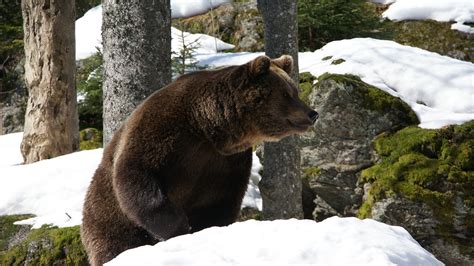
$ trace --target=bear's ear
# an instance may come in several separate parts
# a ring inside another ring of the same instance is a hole
[[[283,70],[288,74],[290,74],[293,69],[293,58],[289,55],[282,55],[281,57],[272,60],[272,63],[276,64],[277,66]]]
[[[263,55],[256,58],[248,63],[249,67],[249,72],[252,77],[257,77],[268,72],[270,67],[271,59],[267,56]]]

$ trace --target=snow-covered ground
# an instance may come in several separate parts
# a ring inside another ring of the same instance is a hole
[[[83,151],[27,165],[20,165],[23,161],[20,151],[20,145],[23,133],[15,133],[0,136],[0,215],[15,214],[33,214],[37,216],[19,223],[31,224],[38,228],[45,224],[52,224],[60,226],[73,226],[81,223],[82,215],[82,207],[84,196],[93,174],[102,156],[102,149],[90,151]]]
[[[84,198],[94,172],[102,157],[102,149],[78,152],[26,165],[21,165],[23,160],[20,151],[20,145],[23,133],[15,133],[0,136],[0,215],[23,214],[33,214],[37,217],[18,222],[18,224],[30,224],[37,228],[45,224],[51,224],[61,227],[77,225],[81,223]],[[258,183],[261,178],[258,172],[262,167],[258,158],[254,153],[252,171],[247,192],[244,198],[242,207],[262,208],[262,200],[258,188]]]
[[[299,53],[299,72],[311,72],[315,77],[325,73],[353,74],[361,77],[362,80],[397,97],[408,103],[417,114],[421,122],[420,127],[427,128],[438,128],[451,124],[459,124],[474,119],[474,63],[462,61],[417,48],[401,45],[395,42],[365,38],[354,39],[331,42],[322,48],[313,52]],[[213,66],[233,65],[242,64],[264,53],[220,53],[207,55],[197,55],[197,59],[201,64]],[[336,59],[343,59],[346,61],[339,64],[332,64]]]
[[[135,265],[271,265],[371,265],[377,266],[394,265],[432,266],[444,265],[432,255],[421,247],[403,227],[391,226],[370,219],[362,220],[355,218],[346,218],[332,217],[318,223],[310,220],[303,220],[249,221],[233,224],[227,227],[214,227],[189,235],[180,236],[152,246],[144,246],[126,251],[107,264],[108,266]]]
[[[86,12],[83,17],[79,18],[76,22],[76,60],[84,59],[95,53],[98,49],[102,49],[101,25],[102,21],[102,4]],[[224,42],[219,39],[203,34],[193,34],[185,32],[184,37],[186,44],[196,42],[200,45],[196,50],[197,53],[206,54],[234,48],[234,46]],[[218,1],[198,0],[193,5],[187,4],[185,0],[171,0],[173,17],[182,17],[180,16],[205,12],[212,1],[212,6],[217,6],[227,1],[222,0]],[[181,49],[182,45],[181,36],[181,31],[173,27],[171,28],[172,46],[172,51],[177,54]]]
[[[474,22],[474,0],[393,0],[372,0],[372,2],[384,4],[391,4],[387,10],[383,14],[383,16],[391,20],[399,21],[406,20],[425,20],[429,19],[444,22],[455,22],[451,27],[452,29],[474,34],[474,28],[464,24]]]

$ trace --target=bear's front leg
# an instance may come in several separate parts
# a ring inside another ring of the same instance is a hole
[[[188,233],[190,231],[187,217],[184,211],[171,202],[165,195],[160,187],[157,177],[152,174],[152,171],[146,171],[135,162],[133,166],[125,164],[123,161],[116,164],[113,179],[113,184],[115,193],[122,211],[132,222],[148,231],[155,239],[162,241],[180,235]]]

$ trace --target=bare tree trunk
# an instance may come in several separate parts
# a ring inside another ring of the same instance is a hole
[[[110,140],[115,132],[134,109],[147,97],[156,90],[168,84],[171,80],[171,12],[169,0],[140,0],[120,1],[105,0],[103,6],[103,21],[102,30],[104,53],[104,82],[103,86],[104,96],[103,120],[104,124],[104,144]]]
[[[29,96],[25,118],[24,134],[21,149],[25,163],[30,163],[44,159],[47,159],[72,152],[78,149],[79,136],[75,80],[75,6],[74,1],[60,0],[55,1],[43,0],[22,0],[22,11],[24,23],[25,71],[25,78]]]
[[[264,143],[264,167],[263,176],[259,186],[262,195],[263,203],[263,214],[266,219],[303,218],[302,201],[302,186],[300,176],[300,162],[299,137],[293,136],[284,139],[277,143]],[[294,58],[295,66],[291,77],[298,83],[298,53],[297,0],[258,0],[258,7],[263,16],[265,40],[265,53],[272,58],[276,58],[284,54],[289,54]]]

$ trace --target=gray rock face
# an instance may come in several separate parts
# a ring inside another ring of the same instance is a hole
[[[235,18],[235,25],[236,29],[233,35],[233,39],[235,40],[237,50],[244,51],[262,51],[264,47],[263,34],[263,20],[258,10],[256,1],[251,1],[249,2],[236,5],[237,14]]]
[[[26,86],[24,80],[24,58],[18,59],[18,63],[16,63],[9,74],[15,89],[0,94],[0,135],[23,131],[25,114],[27,101],[28,99]],[[8,75],[6,70],[4,68],[3,73],[0,69],[0,75]]]
[[[473,265],[474,233],[472,219],[474,212],[472,205],[472,189],[474,184],[472,180],[474,141],[473,121],[454,128],[441,129],[435,132],[407,126],[418,124],[418,120],[412,110],[399,99],[361,82],[359,78],[348,75],[334,75],[326,74],[318,78],[318,83],[314,85],[306,100],[321,114],[312,131],[306,134],[302,140],[303,146],[301,153],[303,174],[305,217],[312,211],[312,218],[319,221],[334,215],[368,217],[392,225],[402,226],[425,248],[448,265]],[[393,147],[387,148],[388,142],[380,142],[380,138],[374,143],[375,137],[384,132],[398,132],[393,134],[385,134],[384,138],[391,136],[402,136],[389,141]],[[397,149],[394,153],[397,157],[390,157],[393,149]]]
[[[20,92],[18,93],[14,93],[12,97],[8,101],[4,103],[0,103],[0,119],[1,117],[0,126],[0,135],[18,132],[24,131],[23,130],[25,113],[27,97],[26,94]]]
[[[432,208],[426,204],[421,202],[416,202],[403,198],[395,196],[376,202],[372,208],[372,218],[388,224],[402,226],[425,248],[433,254],[440,260],[449,265],[473,265],[474,261],[471,254],[471,259],[465,252],[461,252],[460,247],[466,249],[472,249],[473,240],[466,234],[468,230],[465,227],[465,215],[473,211],[466,208],[467,206],[461,204],[455,207],[454,224],[457,221],[464,221],[459,224],[458,233],[454,235],[447,233],[441,234],[437,228],[442,222],[434,218]],[[461,245],[464,241],[465,245]]]
[[[362,200],[363,190],[357,183],[359,171],[373,164],[376,158],[372,148],[372,140],[379,134],[386,131],[392,131],[409,125],[418,123],[416,116],[404,102],[365,83],[355,76],[326,74],[321,76],[308,97],[309,105],[319,112],[320,116],[313,129],[302,138],[302,149],[301,153],[303,174],[307,177],[309,188],[317,195],[313,202],[317,205],[313,212],[313,218],[319,221],[333,215],[346,216],[355,216]]]
[[[264,38],[263,19],[257,8],[257,0],[253,0],[246,2],[237,2],[224,4],[204,14],[188,18],[182,19],[174,20],[174,25],[182,30],[194,33],[204,33],[222,39],[223,41],[231,43],[235,45],[235,51],[263,51],[264,47]]]

